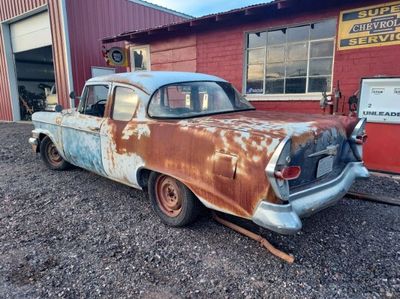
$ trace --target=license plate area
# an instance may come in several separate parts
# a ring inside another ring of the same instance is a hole
[[[334,158],[333,156],[328,156],[319,160],[318,163],[317,172],[316,177],[318,178],[323,176],[329,173],[333,170],[333,166]]]

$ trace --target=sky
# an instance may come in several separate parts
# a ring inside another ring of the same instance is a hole
[[[202,16],[208,14],[220,12],[229,10],[241,7],[265,2],[269,2],[269,0],[145,0],[148,2],[156,4],[191,15],[197,17]]]

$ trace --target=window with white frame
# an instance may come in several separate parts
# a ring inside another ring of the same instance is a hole
[[[262,31],[247,34],[245,88],[246,94],[299,94],[320,93],[324,91],[330,92],[332,88],[332,73],[334,50],[334,46],[336,27],[336,19],[332,19],[306,25]]]
[[[148,45],[141,45],[143,46],[138,46],[130,47],[130,55],[131,67],[131,71],[148,71],[151,69],[150,56],[150,49]]]

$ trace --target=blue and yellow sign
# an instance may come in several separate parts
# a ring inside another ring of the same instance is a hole
[[[400,1],[366,7],[340,12],[340,17],[338,33],[338,49],[341,50],[362,48],[400,44]]]

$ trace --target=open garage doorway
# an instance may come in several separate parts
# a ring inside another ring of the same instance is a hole
[[[24,120],[29,120],[34,112],[40,111],[48,109],[57,104],[57,98],[55,84],[54,67],[53,65],[52,46],[47,46],[31,50],[20,52],[14,54],[19,98],[21,119]]]
[[[50,25],[49,12],[46,10],[23,18],[9,24],[11,43],[11,47],[14,61],[15,80],[15,85],[18,92],[18,101],[21,120],[30,120],[33,113],[54,107],[57,103],[53,58],[51,29]]]

